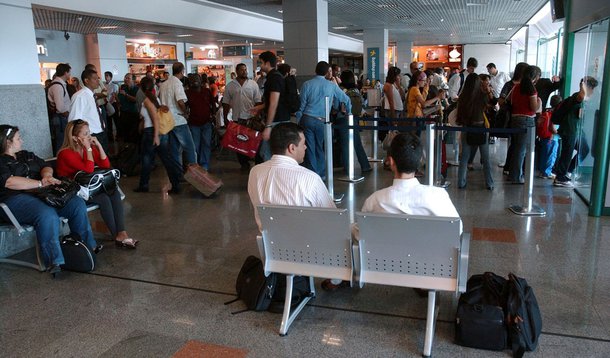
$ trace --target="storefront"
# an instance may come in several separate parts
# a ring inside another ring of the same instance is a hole
[[[135,76],[138,81],[145,76],[148,71],[151,71],[156,78],[162,78],[165,71],[171,73],[171,68],[172,64],[178,61],[177,50],[175,44],[164,44],[156,43],[151,40],[127,40],[126,44],[127,60],[129,68],[129,72]]]
[[[418,62],[420,69],[428,69],[432,70],[436,68],[441,67],[445,69],[445,72],[449,73],[453,69],[461,69],[461,67],[463,56],[463,45],[432,45],[430,46],[416,46],[412,48],[412,61]]]

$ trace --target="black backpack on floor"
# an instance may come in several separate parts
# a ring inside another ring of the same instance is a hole
[[[532,288],[528,285],[526,280],[510,273],[506,286],[507,296],[507,303],[506,312],[508,329],[508,333],[514,358],[521,358],[525,351],[533,351],[537,346],[542,327],[542,319],[538,304]]]
[[[505,350],[508,345],[508,338],[504,316],[505,297],[504,288],[507,279],[490,272],[479,275],[474,275],[468,280],[466,292],[460,296],[456,317],[455,334],[455,340],[457,344],[469,347],[492,350]]]
[[[254,256],[248,256],[241,268],[236,281],[237,298],[225,303],[225,305],[241,300],[245,303],[247,309],[231,313],[235,314],[251,310],[258,311],[265,311],[269,308],[276,286],[277,274],[273,273],[265,277],[262,260]]]
[[[309,277],[301,276],[294,276],[293,281],[293,287],[291,305],[291,310],[297,307],[301,303],[303,299],[311,295],[311,291]],[[277,274],[276,288],[269,306],[268,311],[275,313],[283,313],[285,304],[286,288],[286,276],[282,274]]]
[[[60,266],[65,270],[80,272],[92,272],[95,268],[95,257],[92,251],[88,248],[86,244],[81,241],[80,237],[76,234],[71,234],[60,239],[60,246],[65,260],[65,264]]]

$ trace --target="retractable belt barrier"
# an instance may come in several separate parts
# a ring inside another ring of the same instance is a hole
[[[377,160],[377,131],[382,130],[409,130],[405,126],[393,125],[377,126],[378,121],[392,122],[413,123],[419,124],[412,129],[426,132],[426,185],[446,186],[440,179],[441,158],[440,147],[441,137],[439,133],[443,131],[500,134],[519,134],[526,133],[527,137],[526,143],[527,157],[526,155],[525,185],[523,193],[523,205],[511,205],[508,209],[516,215],[525,216],[546,216],[545,210],[534,204],[532,199],[533,193],[534,158],[535,152],[535,127],[521,128],[499,128],[463,127],[440,125],[431,118],[388,118],[378,117],[378,111],[376,110],[373,118],[367,117],[356,117],[349,115],[348,125],[333,126],[327,118],[327,134],[326,138],[327,156],[327,176],[330,194],[333,195],[332,178],[332,164],[332,143],[331,135],[332,129],[349,129],[349,138],[348,181],[355,182],[362,180],[354,178],[353,157],[353,130],[373,130],[373,160]],[[373,122],[373,125],[361,126],[358,121]],[[420,123],[424,123],[423,127]]]

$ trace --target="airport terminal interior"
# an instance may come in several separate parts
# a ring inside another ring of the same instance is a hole
[[[322,59],[367,78],[373,58],[406,71],[413,61],[423,68],[465,69],[468,57],[479,58],[477,73],[487,73],[486,64],[494,61],[503,72],[510,73],[519,61],[539,66],[543,78],[561,78],[560,93],[577,93],[581,77],[595,76],[600,84],[583,106],[582,144],[590,143],[592,153],[581,159],[571,175],[573,187],[554,186],[554,180],[527,171],[525,184],[511,182],[503,172],[508,146],[507,138],[496,138],[489,148],[494,187],[488,191],[479,154],[475,157],[466,188],[457,188],[458,166],[449,165],[443,183],[470,238],[467,276],[488,272],[525,278],[536,294],[543,324],[537,348],[524,357],[610,357],[610,192],[608,188],[608,158],[610,138],[610,63],[607,52],[610,8],[604,1],[480,0],[449,1],[433,0],[361,1],[315,0],[253,1],[210,1],[168,0],[152,10],[148,1],[140,0],[127,4],[124,14],[119,9],[121,1],[109,0],[108,6],[75,0],[0,0],[0,13],[12,14],[11,24],[26,32],[7,37],[8,26],[0,24],[0,49],[5,50],[8,42],[17,52],[0,61],[0,67],[13,67],[26,73],[21,79],[5,68],[0,70],[0,124],[19,125],[25,148],[47,158],[53,154],[42,83],[51,78],[58,63],[70,62],[77,77],[87,63],[94,62],[104,71],[111,71],[119,84],[127,72],[140,79],[149,71],[162,76],[177,60],[185,63],[187,73],[205,73],[219,78],[221,87],[230,82],[236,63],[247,62],[252,79],[261,64],[256,56],[269,49],[297,68],[299,84],[312,77],[315,64]],[[155,164],[148,192],[133,192],[139,184],[139,175],[122,175],[119,183],[123,191],[126,229],[138,241],[137,250],[117,246],[98,210],[87,214],[96,240],[105,246],[97,256],[95,270],[88,273],[62,271],[58,275],[0,262],[0,357],[422,357],[428,300],[412,288],[374,284],[325,290],[320,286],[325,277],[315,277],[316,296],[301,311],[285,336],[278,335],[282,313],[244,311],[244,302],[225,303],[236,298],[236,279],[247,256],[260,256],[256,238],[259,233],[247,189],[249,176],[232,151],[218,146],[212,153],[209,172],[223,181],[222,189],[208,198],[183,179],[180,194],[168,193],[168,177],[160,160]],[[512,351],[492,351],[459,346],[454,339],[459,293],[437,291],[438,310],[431,357],[507,357]],[[334,167],[334,194],[343,196],[336,208],[347,209],[352,220],[371,193],[392,185],[393,176],[380,161],[371,160],[372,171],[363,171],[354,159],[358,182],[342,181],[343,167]],[[9,223],[1,223],[0,256],[36,262],[33,234],[19,236]],[[282,30],[282,22],[297,24],[299,6],[320,6],[328,12],[316,20],[309,9],[302,16],[303,26],[326,26],[330,34],[323,39],[305,31]],[[370,130],[360,131],[367,156],[383,158],[386,154]],[[204,6],[209,13],[190,12],[202,17],[222,14],[231,20],[202,24],[184,12]],[[516,215],[508,207],[529,203],[544,210],[544,215]],[[458,158],[450,139],[444,144],[450,165]],[[110,157],[123,150],[124,142],[110,142]],[[452,50],[460,53],[458,64],[450,62]],[[371,57],[368,50],[381,48],[381,56]],[[249,31],[245,19],[261,28]],[[19,117],[22,109],[37,120]],[[27,109],[17,106],[27,94]],[[388,66],[380,65],[381,83]],[[28,70],[30,56],[39,58]],[[325,54],[327,58],[307,58],[313,54]],[[559,2],[565,15],[555,14]],[[513,25],[500,22],[512,16]],[[141,14],[137,6],[149,5]],[[374,107],[364,110],[374,117]]]

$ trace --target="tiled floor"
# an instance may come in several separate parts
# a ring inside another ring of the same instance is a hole
[[[318,290],[318,295],[293,324],[287,337],[278,337],[280,315],[266,312],[230,313],[242,308],[241,303],[222,305],[234,297],[236,277],[244,258],[257,252],[255,238],[257,231],[246,190],[247,174],[241,173],[233,155],[222,155],[226,159],[215,163],[214,169],[226,184],[218,198],[206,199],[189,187],[179,196],[164,196],[161,192],[163,172],[159,167],[154,174],[150,194],[136,194],[131,192],[138,178],[122,178],[122,186],[127,194],[125,206],[129,234],[142,241],[136,251],[128,251],[109,245],[99,257],[99,267],[94,274],[64,273],[56,280],[33,270],[7,265],[0,267],[0,357],[238,357],[418,357],[423,345],[426,302],[411,290],[372,285],[330,293]],[[460,190],[452,184],[448,191],[463,219],[465,231],[473,233],[468,274],[490,271],[505,275],[510,271],[526,278],[534,289],[542,311],[544,325],[539,347],[529,357],[609,357],[610,351],[610,218],[589,218],[586,207],[572,190],[553,187],[550,180],[535,179],[534,200],[548,212],[545,218],[525,218],[511,214],[506,208],[521,201],[523,187],[506,184],[499,167],[494,166],[495,191],[486,191],[479,166],[468,174],[468,189]],[[441,293],[439,318],[433,350],[434,357],[507,357],[509,352],[492,352],[460,347],[453,343],[453,322],[457,301],[452,293]],[[392,176],[377,165],[376,170],[366,174],[364,183],[354,184],[335,181],[335,191],[347,195],[340,207],[358,210],[371,192],[390,184]],[[491,148],[494,161],[502,160],[506,149],[503,141]],[[449,180],[455,182],[457,168],[450,167]]]

